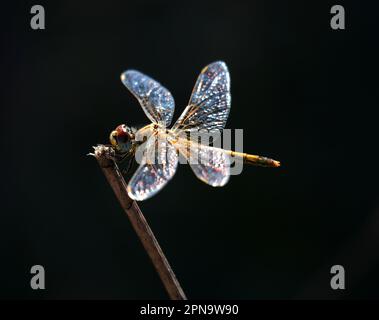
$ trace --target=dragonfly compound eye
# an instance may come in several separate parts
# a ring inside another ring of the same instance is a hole
[[[117,131],[113,130],[115,131],[112,131],[109,137],[110,141],[110,142],[114,148],[115,147],[117,146]]]
[[[119,125],[115,130],[111,132],[110,137],[110,141],[112,145],[117,151],[121,153],[128,152],[131,146],[131,133],[126,125]]]
[[[117,132],[117,141],[119,144],[126,143],[130,140],[130,135],[127,127],[125,126],[127,125],[119,125],[116,129],[115,131]]]

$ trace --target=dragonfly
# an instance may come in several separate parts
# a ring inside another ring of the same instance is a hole
[[[231,107],[230,76],[227,66],[223,61],[217,61],[208,65],[203,69],[198,77],[186,108],[176,122],[169,128],[174,114],[175,104],[172,94],[158,82],[146,75],[136,70],[128,70],[121,74],[121,81],[139,102],[144,112],[151,123],[137,130],[124,124],[119,125],[110,133],[109,140],[118,160],[133,159],[137,151],[141,152],[139,166],[128,183],[127,191],[130,198],[137,201],[145,200],[157,194],[173,177],[177,169],[180,155],[184,156],[196,176],[201,180],[211,186],[216,187],[224,186],[228,182],[230,174],[231,157],[247,164],[269,167],[280,167],[280,162],[266,157],[228,150],[200,143],[191,137],[191,133],[195,133],[201,130],[210,133],[224,130]],[[142,135],[143,139],[136,139]]]

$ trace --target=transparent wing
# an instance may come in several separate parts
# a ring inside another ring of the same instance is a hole
[[[205,183],[215,187],[224,185],[228,182],[230,175],[230,156],[221,149],[203,145],[190,140],[178,139],[175,146],[179,151],[187,160],[196,176]]]
[[[231,105],[230,84],[230,76],[225,62],[218,61],[211,64],[203,69],[198,78],[194,88],[188,105],[181,116],[174,125],[172,130],[182,130],[189,131],[205,129],[210,132],[218,131],[223,129],[226,123],[229,113]]]
[[[145,113],[150,120],[155,123],[160,123],[166,127],[170,125],[174,113],[175,105],[174,99],[169,91],[156,81],[136,70],[127,70],[120,76],[123,83],[139,101]]]
[[[166,137],[155,134],[148,139],[145,146],[141,145],[142,149],[144,147],[140,165],[136,172],[134,174],[129,183],[127,188],[128,194],[133,200],[141,201],[150,198],[163,188],[174,175],[176,171],[178,162],[178,155],[176,150],[171,143],[167,141]]]

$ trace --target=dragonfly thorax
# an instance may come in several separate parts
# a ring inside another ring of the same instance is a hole
[[[122,125],[117,126],[115,130],[113,130],[110,134],[110,142],[117,152],[122,153],[126,153],[130,151],[131,150],[134,138],[134,134],[131,128],[130,128],[124,124],[120,124]]]

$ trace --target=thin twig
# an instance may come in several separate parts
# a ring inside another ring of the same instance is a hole
[[[168,293],[171,300],[185,300],[187,299],[159,244],[141,211],[137,203],[130,198],[127,193],[127,185],[117,165],[110,157],[111,148],[103,145],[99,145],[93,149],[95,149],[94,154],[103,172],[116,195],[123,209],[128,216],[133,227],[141,241],[155,268]]]

